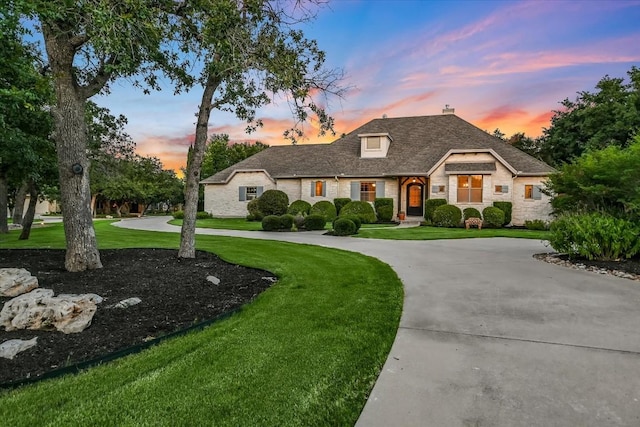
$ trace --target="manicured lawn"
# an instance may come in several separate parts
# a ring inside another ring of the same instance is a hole
[[[258,230],[262,230],[261,221],[248,221],[243,218],[209,218],[211,219],[197,220],[196,226],[200,228],[225,229],[234,230],[246,230],[251,231]],[[173,225],[182,226],[182,219],[174,219],[168,222]]]
[[[371,229],[361,229],[356,237],[381,239],[402,240],[424,240],[447,239],[477,238],[498,237],[526,238],[530,239],[547,240],[549,233],[548,231],[542,231],[522,229],[485,229],[479,230],[474,228],[469,230],[462,228],[447,228],[423,226],[421,227],[399,228]]]
[[[0,418],[3,425],[20,426],[45,425],[171,425],[272,426],[351,425],[355,423],[391,347],[400,318],[403,296],[401,283],[390,267],[374,259],[357,254],[319,247],[268,241],[199,236],[196,243],[200,249],[213,251],[229,262],[266,269],[279,276],[279,282],[238,313],[201,331],[167,341],[143,352],[73,375],[47,381],[0,393]],[[133,231],[110,226],[108,220],[94,223],[101,248],[141,247],[177,247],[179,234]],[[30,241],[17,241],[17,232],[0,236],[0,247],[64,247],[64,239],[61,224],[34,228]]]

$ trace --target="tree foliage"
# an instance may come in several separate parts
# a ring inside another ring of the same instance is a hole
[[[247,142],[241,143],[229,143],[229,135],[223,134],[212,135],[206,147],[201,168],[201,177],[208,177],[233,165],[269,147],[268,145],[260,142],[251,143]]]

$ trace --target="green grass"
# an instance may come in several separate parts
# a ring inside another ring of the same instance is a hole
[[[0,417],[2,424],[11,426],[56,425],[128,426],[149,425],[284,426],[351,425],[355,423],[391,347],[400,318],[403,294],[401,283],[390,267],[375,259],[358,254],[313,246],[276,242],[209,236],[197,236],[197,248],[214,252],[230,262],[270,270],[281,280],[236,314],[201,331],[167,341],[143,352],[73,375],[25,386],[16,390],[0,392]],[[133,231],[110,226],[108,220],[95,223],[100,248],[145,247],[177,247],[179,234]],[[0,247],[64,247],[64,239],[61,224],[34,228],[30,241],[17,241],[17,232],[0,236]]]
[[[248,221],[243,218],[209,218],[211,219],[197,220],[196,226],[200,228],[225,229],[234,230],[246,230],[251,231],[262,230],[262,226],[260,221]],[[168,222],[169,224],[181,226],[183,221],[180,219],[174,219]]]
[[[447,228],[424,226],[419,227],[401,228],[365,229],[361,229],[356,237],[368,238],[398,240],[425,240],[448,239],[478,238],[499,237],[524,238],[543,240],[547,240],[549,235],[549,231],[544,231],[521,229],[509,229],[505,228],[497,229],[488,229],[484,228],[480,230],[474,228],[467,230],[463,228]]]

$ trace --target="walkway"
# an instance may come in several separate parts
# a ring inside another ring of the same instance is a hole
[[[198,229],[196,233],[288,241],[338,248],[374,256],[390,265],[398,274],[405,286],[405,302],[399,330],[387,361],[357,424],[365,426],[640,426],[640,282],[561,267],[535,260],[532,254],[551,251],[539,241],[503,238],[429,241],[390,241],[322,236],[322,232],[275,233]],[[150,217],[122,221],[113,225],[137,229],[179,232],[179,228],[165,224],[166,218]]]

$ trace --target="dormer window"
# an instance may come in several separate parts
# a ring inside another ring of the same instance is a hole
[[[370,133],[368,134],[362,134],[358,135],[361,142],[361,158],[382,158],[386,157],[392,140],[388,133]]]

